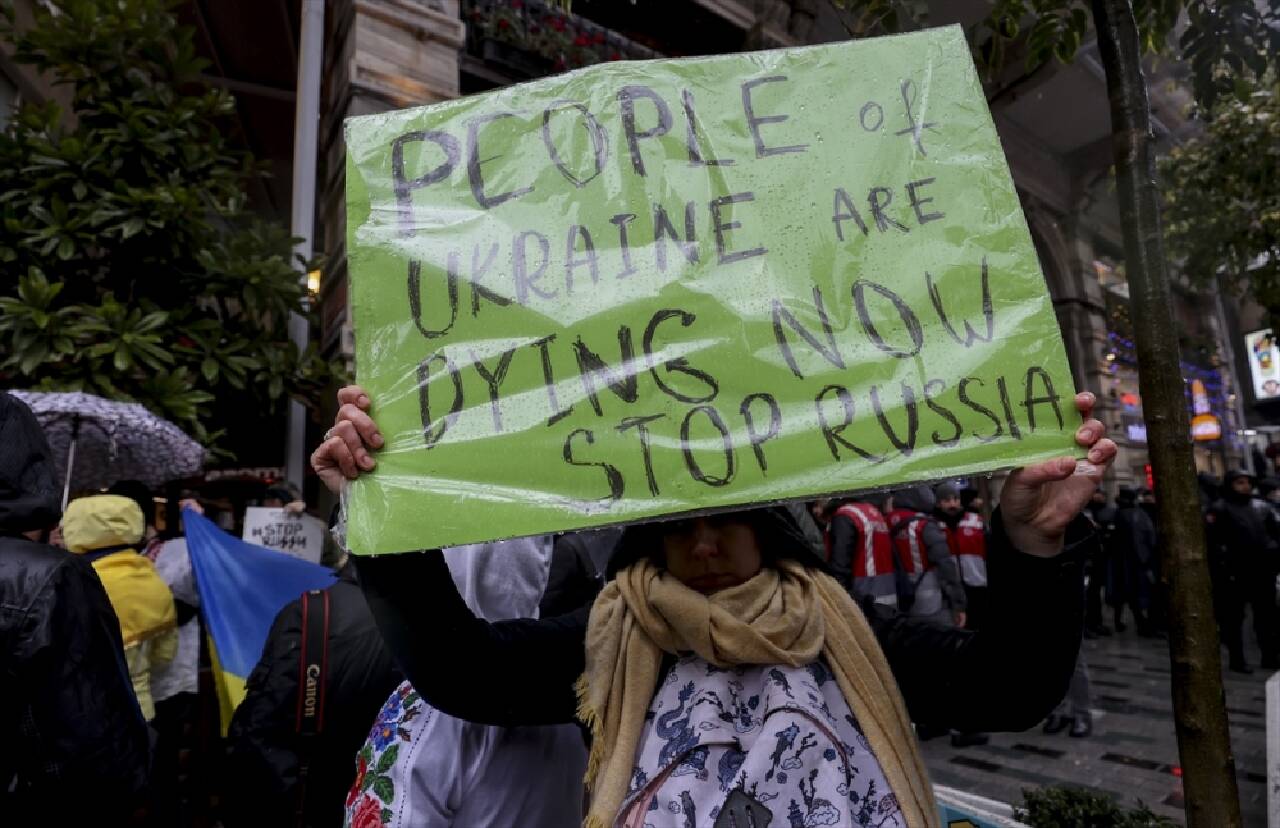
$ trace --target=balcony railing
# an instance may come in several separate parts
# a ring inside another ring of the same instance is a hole
[[[538,77],[608,61],[658,58],[662,55],[584,18],[535,0],[464,0],[461,9],[467,28],[467,53],[474,59],[500,69],[502,75],[515,79]]]

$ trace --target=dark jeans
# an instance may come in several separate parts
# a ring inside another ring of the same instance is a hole
[[[1079,654],[1067,693],[1063,700],[1055,710],[1054,714],[1062,717],[1073,718],[1091,715],[1091,697],[1090,680],[1083,650]]]
[[[989,606],[988,587],[977,587],[965,585],[966,603],[966,629],[975,630],[981,630],[986,620]]]
[[[1103,601],[1102,594],[1106,579],[1105,565],[1091,567],[1086,589],[1085,604],[1085,623],[1086,629],[1095,629],[1103,626],[1103,615],[1102,611]]]
[[[1243,573],[1218,588],[1219,622],[1222,644],[1227,647],[1232,663],[1244,663],[1243,629],[1245,608],[1250,607],[1255,632],[1263,662],[1274,662],[1280,654],[1280,636],[1277,629],[1277,617],[1275,575],[1265,571]]]
[[[151,825],[167,828],[182,828],[190,824],[184,778],[191,778],[192,773],[183,774],[181,764],[182,752],[191,748],[192,739],[188,732],[188,726],[194,727],[198,695],[191,693],[182,693],[156,703],[156,715],[152,722],[157,738],[153,756]]]

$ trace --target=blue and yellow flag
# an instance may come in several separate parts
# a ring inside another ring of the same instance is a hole
[[[271,625],[280,610],[308,590],[327,587],[335,582],[333,570],[263,547],[247,543],[224,532],[209,520],[189,510],[184,510],[183,515],[187,544],[201,604],[201,611],[209,637],[212,666],[220,704],[222,730],[225,735],[236,707],[244,697],[246,680],[261,656]]]

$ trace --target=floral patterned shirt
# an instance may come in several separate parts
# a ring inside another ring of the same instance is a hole
[[[678,659],[659,687],[649,709],[629,793],[616,825],[628,828],[714,828],[755,825],[776,828],[811,828],[815,826],[873,826],[877,828],[906,828],[905,821],[879,765],[829,669],[820,661],[804,667],[754,666],[720,669],[691,654]]]

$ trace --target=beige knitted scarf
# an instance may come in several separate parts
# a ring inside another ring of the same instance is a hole
[[[858,606],[834,579],[788,560],[764,569],[744,584],[706,596],[693,591],[646,559],[625,568],[600,594],[591,610],[586,639],[586,668],[578,683],[579,715],[593,735],[587,777],[591,795],[586,828],[612,827],[625,798],[641,739],[645,716],[655,692],[664,653],[693,652],[714,666],[782,664],[801,667],[823,657],[863,731],[910,828],[936,828],[939,824],[932,790],[900,692],[875,637]]]

